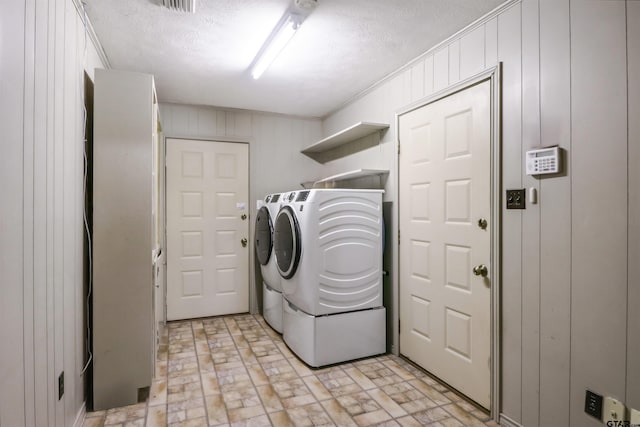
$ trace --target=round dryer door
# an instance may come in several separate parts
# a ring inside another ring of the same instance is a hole
[[[299,261],[301,253],[300,230],[293,209],[288,206],[284,206],[279,212],[276,218],[274,229],[274,248],[276,255],[277,267],[282,277],[289,280],[295,274]]]
[[[270,259],[273,243],[272,239],[273,233],[273,227],[269,211],[266,207],[262,206],[259,210],[256,217],[255,232],[255,247],[258,260],[261,265],[266,265]]]

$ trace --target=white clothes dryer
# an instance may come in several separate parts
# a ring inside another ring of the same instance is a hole
[[[284,194],[284,201],[275,220],[274,231],[274,247],[276,255],[276,264],[282,278],[282,286],[284,297],[298,308],[311,315],[322,315],[378,307],[382,305],[382,267],[383,243],[382,190],[324,189],[313,189]]]
[[[282,321],[283,315],[283,300],[281,282],[281,277],[277,269],[276,262],[276,256],[273,249],[273,241],[274,221],[279,209],[280,194],[270,194],[265,197],[264,204],[259,208],[256,216],[255,229],[255,244],[256,256],[260,264],[261,272],[263,279],[263,316],[266,322],[275,330],[281,334],[283,331]]]
[[[382,304],[382,269],[383,243],[382,190],[314,189],[285,193],[274,226],[274,246],[277,268],[281,275],[284,300],[283,337],[285,342],[305,363],[316,367],[384,353],[386,349],[386,312]]]

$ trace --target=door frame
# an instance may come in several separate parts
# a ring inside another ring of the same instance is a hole
[[[162,289],[163,309],[163,322],[166,326],[167,320],[167,255],[168,251],[167,242],[167,206],[166,202],[167,198],[167,180],[166,165],[167,139],[182,139],[207,142],[219,142],[245,144],[248,146],[247,156],[248,158],[248,206],[247,213],[249,224],[248,241],[253,242],[254,227],[252,223],[253,219],[251,212],[252,205],[250,202],[252,194],[251,179],[251,141],[246,138],[241,138],[229,136],[211,137],[198,137],[175,133],[166,133],[162,132],[162,164],[163,168],[162,175],[162,203],[163,217],[161,234],[163,239],[163,282],[161,285]],[[248,283],[249,313],[253,313],[257,305],[255,291],[252,285],[252,278],[254,275],[254,251],[250,250],[248,260]]]
[[[491,335],[490,339],[491,355],[490,375],[491,409],[490,414],[494,421],[499,422],[500,409],[501,349],[500,331],[501,315],[501,155],[501,62],[497,65],[414,102],[396,111],[394,122],[395,126],[395,139],[396,147],[394,160],[396,167],[395,175],[397,199],[395,213],[393,220],[394,239],[397,243],[397,249],[394,253],[393,264],[394,268],[393,279],[396,284],[393,288],[393,342],[392,353],[400,355],[399,332],[400,306],[399,302],[400,294],[399,247],[400,249],[399,224],[400,205],[399,201],[400,187],[400,166],[399,161],[400,139],[400,116],[440,100],[484,81],[490,81],[490,111],[491,115],[490,138],[490,147],[491,165],[490,169],[491,207],[491,232],[490,265],[492,278],[490,311],[491,325]]]

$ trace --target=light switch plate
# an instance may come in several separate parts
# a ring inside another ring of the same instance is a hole
[[[640,425],[640,410],[634,409],[630,409],[630,424],[633,425]]]
[[[604,400],[603,415],[602,421],[606,424],[608,422],[625,421],[625,415],[626,409],[623,403],[616,399],[611,397],[606,396]]]

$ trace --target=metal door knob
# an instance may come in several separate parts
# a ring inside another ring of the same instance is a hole
[[[488,225],[488,221],[484,218],[482,218],[478,220],[478,224],[479,228],[483,229],[484,230],[486,229]]]
[[[474,275],[478,276],[487,277],[488,273],[488,269],[486,265],[482,264],[479,265],[474,267],[473,270]]]
[[[248,242],[249,241],[245,238],[243,238],[242,240],[241,238],[241,243],[243,247],[246,247]]]
[[[246,214],[242,214],[241,217],[242,220],[246,220],[247,216]]]

